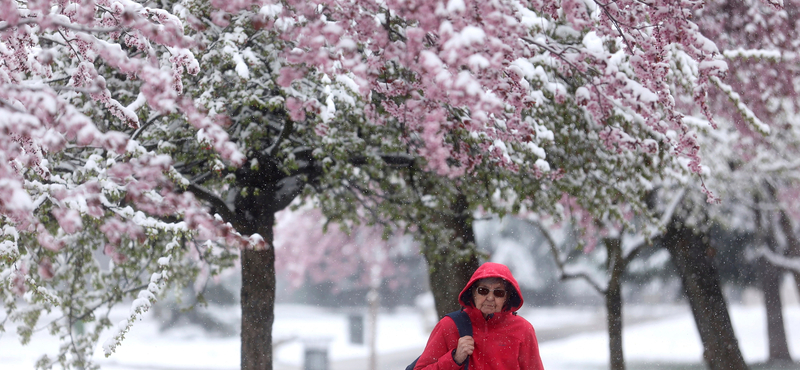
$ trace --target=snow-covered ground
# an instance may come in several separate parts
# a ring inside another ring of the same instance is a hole
[[[159,332],[157,319],[149,314],[132,328],[122,345],[110,358],[105,359],[99,346],[94,359],[106,370],[239,369],[239,337],[212,337],[198,328],[186,327]],[[280,305],[276,308],[275,333],[275,369],[302,369],[304,345],[327,343],[333,370],[348,368],[358,370],[368,355],[368,346],[349,344],[347,311],[292,305]],[[550,370],[604,369],[608,361],[608,342],[603,326],[604,314],[601,308],[534,308],[520,312],[534,324],[541,339],[540,350],[545,367]],[[691,315],[686,305],[678,306],[642,306],[625,308],[627,324],[624,333],[624,348],[626,359],[630,364],[659,364],[690,365],[701,365],[702,347]],[[394,358],[391,368],[402,368],[416,357],[426,342],[429,328],[417,310],[408,308],[379,314],[377,344],[380,364],[387,364],[385,359]],[[744,357],[749,364],[763,362],[767,357],[765,314],[762,306],[739,306],[731,307],[731,315]],[[20,345],[12,327],[0,337],[0,367],[4,370],[31,370],[36,358],[44,352],[54,352],[59,342],[44,332],[36,333],[28,346]],[[794,360],[800,360],[800,305],[785,307],[784,316],[790,350]]]

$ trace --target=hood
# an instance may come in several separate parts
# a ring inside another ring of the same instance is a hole
[[[515,291],[510,293],[509,297],[510,311],[517,311],[523,305],[524,301],[518,284],[516,280],[512,275],[508,267],[498,263],[488,262],[481,265],[472,276],[468,283],[464,288],[459,295],[459,302],[464,308],[473,306],[471,287],[479,280],[484,278],[497,277],[501,278],[509,282]]]

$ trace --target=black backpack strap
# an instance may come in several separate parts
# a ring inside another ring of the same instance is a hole
[[[411,364],[406,367],[406,370],[413,370],[417,363],[419,359],[419,356],[418,358],[411,363]]]
[[[459,332],[459,337],[468,336],[472,336],[472,326],[471,321],[467,313],[462,310],[457,311],[453,312],[447,314],[455,323]]]
[[[471,321],[467,313],[462,310],[457,311],[446,314],[455,322],[459,333],[459,337],[468,336],[472,336],[473,334],[472,326]],[[464,370],[468,370],[469,358],[468,356],[464,363]]]

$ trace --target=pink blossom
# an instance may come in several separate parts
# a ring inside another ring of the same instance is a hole
[[[55,272],[52,263],[48,257],[43,257],[40,261],[38,265],[38,272],[39,276],[46,280],[50,280],[55,276]]]
[[[302,105],[302,102],[297,99],[293,97],[288,97],[286,100],[286,107],[289,111],[291,119],[295,121],[303,121],[305,118],[305,112]]]
[[[119,264],[124,262],[128,259],[125,255],[119,252],[117,247],[111,244],[106,244],[103,253],[111,258],[114,263]]]
[[[372,266],[378,268],[381,273],[380,280],[394,282],[395,286],[402,285],[404,276],[388,256],[391,249],[401,241],[400,235],[394,235],[387,240],[383,240],[383,228],[375,226],[357,225],[346,232],[338,224],[328,223],[318,209],[294,211],[285,210],[276,214],[276,268],[278,272],[286,275],[293,286],[298,286],[308,279],[314,282],[326,281],[341,282],[353,277],[359,285],[366,286],[370,284],[369,268],[362,275],[352,276],[359,266]],[[338,284],[335,289],[342,288]],[[322,230],[327,225],[327,231]]]
[[[57,239],[45,229],[43,225],[39,224],[37,227],[37,240],[40,245],[49,250],[57,252],[61,250],[65,245],[63,241]]]
[[[287,87],[291,85],[292,82],[298,79],[303,77],[305,75],[305,71],[294,67],[282,67],[277,81],[278,84],[283,87]]]
[[[113,218],[106,220],[104,224],[100,226],[99,230],[104,233],[110,245],[118,245],[125,234],[127,227],[124,222],[116,218]]]
[[[55,208],[52,212],[56,218],[58,222],[60,227],[68,234],[72,234],[79,231],[83,228],[83,225],[80,213],[76,210],[63,208]]]
[[[11,290],[14,294],[18,296],[22,296],[27,290],[25,283],[29,271],[26,264],[22,263],[18,269],[14,271],[10,286]]]

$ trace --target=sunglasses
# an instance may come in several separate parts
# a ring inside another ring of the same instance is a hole
[[[487,296],[491,291],[495,297],[499,298],[503,298],[506,294],[506,290],[502,289],[498,289],[490,290],[489,288],[483,287],[478,287],[476,290],[477,293],[482,296]]]

